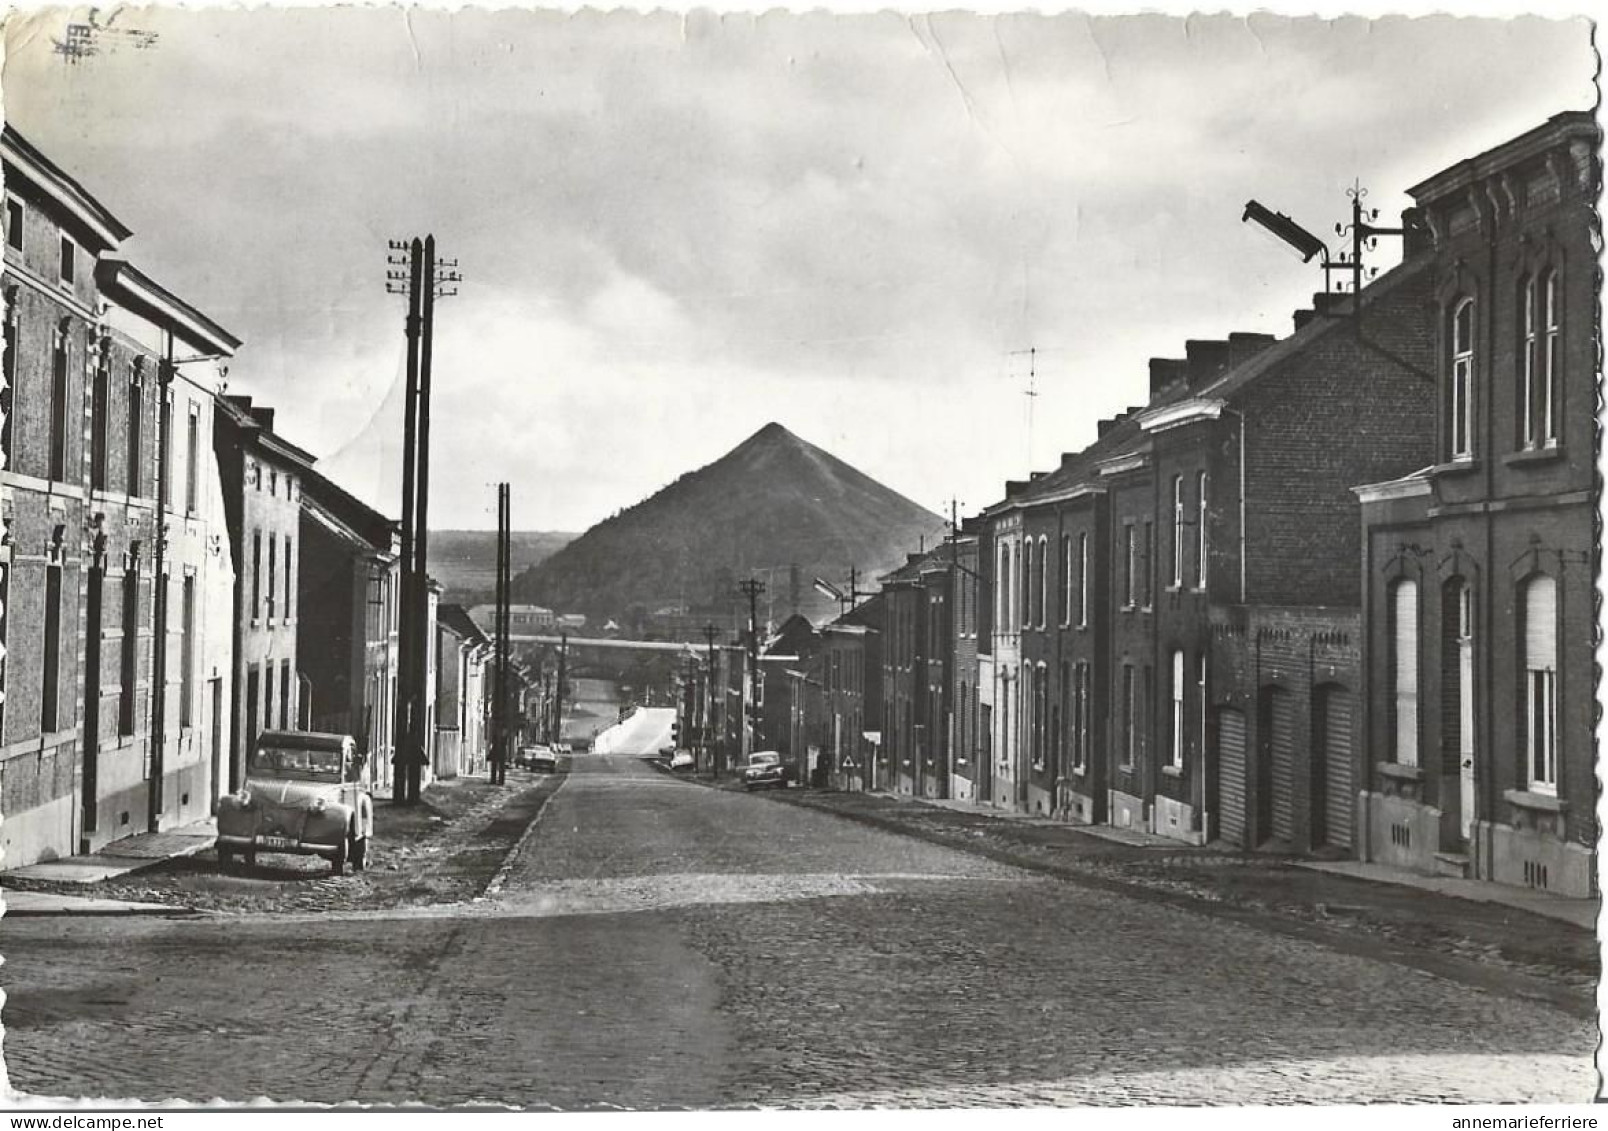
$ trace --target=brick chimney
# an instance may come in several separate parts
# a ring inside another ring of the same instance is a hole
[[[1118,422],[1116,418],[1105,418],[1097,421],[1097,438],[1102,438],[1108,434],[1115,426]]]
[[[1337,312],[1348,303],[1352,295],[1333,292],[1314,293],[1313,300],[1313,305],[1317,314],[1326,316]]]
[[[1296,310],[1293,315],[1293,323],[1295,331],[1299,331],[1305,326],[1316,316],[1315,310],[1308,308]]]
[[[1422,210],[1415,207],[1410,207],[1402,211],[1400,226],[1404,229],[1403,242],[1403,258],[1407,259],[1419,254],[1427,253],[1433,250],[1433,239]]]
[[[1153,398],[1173,384],[1184,379],[1187,374],[1187,361],[1178,359],[1150,358],[1149,363],[1149,392]]]
[[[1228,338],[1232,365],[1237,365],[1272,345],[1276,340],[1274,336],[1269,334],[1245,332],[1232,332]]]
[[[1230,363],[1230,343],[1226,340],[1186,340],[1186,355],[1188,363],[1188,383],[1191,388],[1198,387],[1220,374]]]

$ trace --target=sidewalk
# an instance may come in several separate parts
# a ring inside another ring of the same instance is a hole
[[[1475,880],[1421,874],[1376,864],[1353,861],[1300,861],[1296,867],[1375,882],[1409,887],[1474,902],[1501,905],[1512,909],[1569,923],[1588,931],[1595,931],[1600,906],[1599,901],[1570,898],[1551,893]]]
[[[4,917],[161,915],[168,916],[193,916],[201,913],[187,907],[138,901],[79,897],[49,892],[20,891],[5,889],[0,891]]]
[[[154,866],[170,859],[193,855],[213,846],[216,834],[215,820],[209,819],[163,832],[137,834],[111,842],[95,853],[73,856],[0,871],[0,890],[12,879],[32,880],[61,884],[92,884],[116,878]],[[7,892],[7,904],[20,893]]]

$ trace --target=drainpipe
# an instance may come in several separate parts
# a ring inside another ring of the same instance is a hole
[[[166,555],[166,510],[170,462],[167,447],[171,429],[170,394],[174,374],[173,335],[171,329],[165,333],[164,355],[158,366],[158,391],[157,468],[154,544],[154,594],[153,625],[152,716],[149,740],[151,744],[151,783],[148,792],[148,832],[159,832],[164,809],[166,676],[168,585]]]

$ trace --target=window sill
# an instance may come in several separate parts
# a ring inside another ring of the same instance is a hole
[[[1503,795],[1505,800],[1516,807],[1539,812],[1560,813],[1568,808],[1567,802],[1552,795],[1526,790],[1505,790]]]
[[[1431,476],[1437,478],[1469,474],[1478,470],[1479,466],[1477,461],[1471,457],[1455,458],[1435,465],[1430,469]]]
[[[1554,444],[1543,447],[1526,449],[1508,454],[1503,459],[1504,466],[1519,467],[1542,466],[1560,461],[1564,458],[1564,452],[1560,445]]]
[[[1162,767],[1160,772],[1166,776],[1176,778],[1182,778],[1184,771],[1182,766],[1169,764]]]
[[[1118,772],[1126,774],[1133,774],[1135,767],[1133,763],[1120,764],[1117,768]]]
[[[1086,766],[1073,766],[1073,776],[1077,778],[1082,778],[1086,776],[1088,771]]]
[[[1377,764],[1377,769],[1382,776],[1402,781],[1421,782],[1425,779],[1425,772],[1421,767],[1391,762],[1382,762]]]

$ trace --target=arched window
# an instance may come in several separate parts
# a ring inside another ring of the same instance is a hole
[[[1447,402],[1447,422],[1448,454],[1452,460],[1472,458],[1473,414],[1473,379],[1475,328],[1475,307],[1473,298],[1465,298],[1454,307],[1451,325],[1451,369]]]
[[[1087,532],[1079,534],[1079,602],[1078,623],[1080,627],[1088,626],[1089,600],[1089,553]]]
[[[1208,485],[1207,472],[1200,471],[1197,480],[1197,529],[1196,533],[1197,551],[1196,588],[1202,590],[1206,589],[1208,554],[1207,527]]]
[[[1048,564],[1048,541],[1047,536],[1040,535],[1036,559],[1037,579],[1035,594],[1036,607],[1035,612],[1035,622],[1040,629],[1046,627],[1049,591],[1048,586],[1049,575]]]
[[[1019,623],[1024,627],[1030,626],[1032,619],[1031,599],[1032,589],[1032,569],[1034,544],[1030,538],[1024,540],[1021,553],[1020,570],[1020,594],[1018,600]]]
[[[996,631],[1003,631],[1008,627],[1010,614],[1009,598],[1012,576],[1012,563],[1009,543],[1001,543],[999,549],[999,565],[996,580]]]
[[[1558,786],[1558,765],[1556,731],[1557,707],[1557,613],[1556,582],[1549,576],[1534,576],[1523,585],[1521,601],[1524,620],[1523,646],[1525,743],[1530,788],[1537,792],[1556,793]]]
[[[1184,764],[1185,720],[1185,658],[1183,650],[1174,650],[1171,654],[1171,704],[1169,746],[1169,765],[1180,770]]]
[[[1538,446],[1556,445],[1558,439],[1557,421],[1562,359],[1560,297],[1556,271],[1548,271],[1543,275],[1540,286],[1540,372],[1538,376],[1538,398],[1540,402],[1535,413]]]
[[[1399,764],[1413,766],[1419,765],[1419,620],[1418,587],[1416,581],[1405,577],[1394,583],[1390,593],[1390,664],[1392,675],[1393,739],[1392,760]]]
[[[1060,538],[1061,606],[1060,624],[1064,627],[1072,625],[1073,605],[1074,566],[1072,554],[1072,540],[1070,535],[1064,534]]]
[[[1182,475],[1174,475],[1172,482],[1172,516],[1173,534],[1172,557],[1172,588],[1182,588],[1184,575],[1185,519],[1184,504],[1184,480]]]

